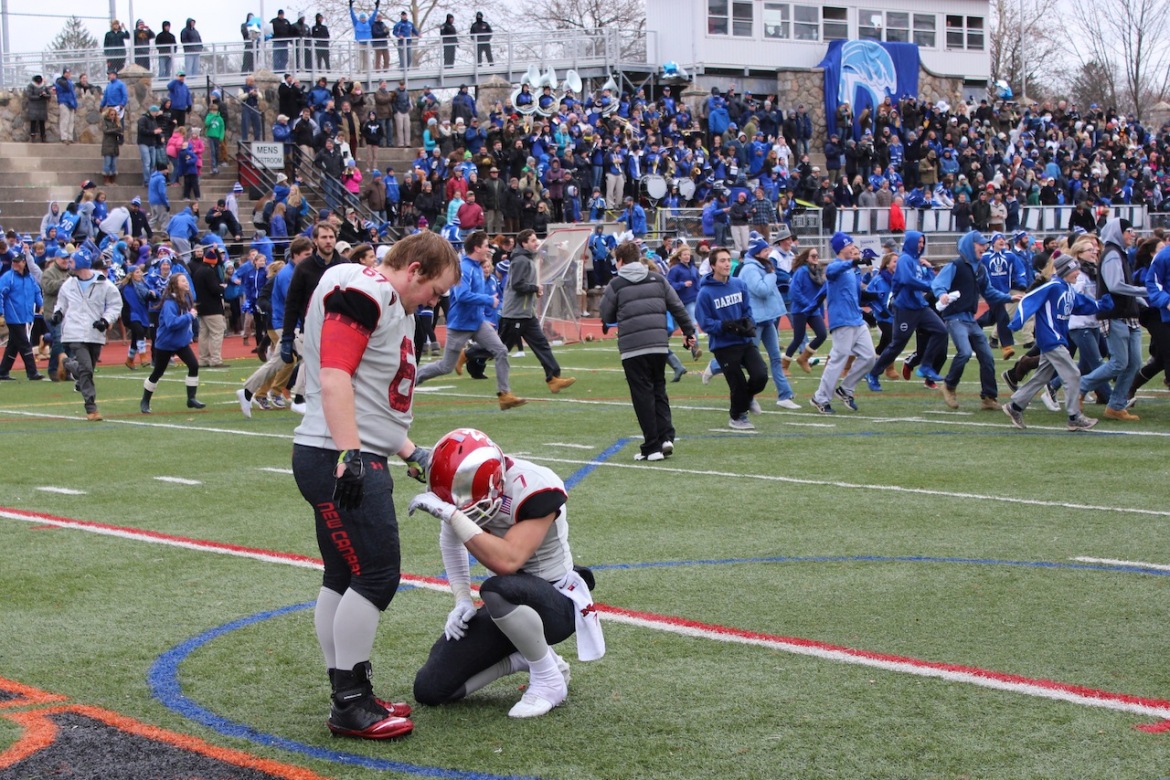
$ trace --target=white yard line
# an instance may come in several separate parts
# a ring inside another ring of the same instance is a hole
[[[66,495],[70,495],[74,496],[79,495],[87,495],[86,491],[68,488],[53,486],[40,486],[35,489],[42,492]]]
[[[189,486],[197,486],[203,484],[201,481],[188,479],[179,477],[167,476],[155,476],[153,479],[160,482],[184,485]]]
[[[1078,562],[1110,565],[1144,569],[1159,571],[1170,571],[1170,565],[1133,561],[1106,558],[1086,557],[1075,557],[1071,559]]]

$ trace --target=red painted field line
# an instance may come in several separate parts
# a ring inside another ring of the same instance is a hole
[[[1038,678],[1032,678],[962,665],[928,661],[909,657],[878,653],[806,639],[754,632],[681,618],[597,604],[598,611],[609,619],[637,626],[671,630],[682,635],[763,646],[794,653],[910,674],[978,685],[995,689],[1160,718],[1164,722],[1137,726],[1144,731],[1158,733],[1170,730],[1170,701],[1113,692]],[[75,528],[130,538],[139,537],[162,543],[290,563],[294,565],[320,567],[321,561],[312,557],[176,536],[157,532],[66,518],[24,510],[0,507],[0,516],[29,521],[38,521],[66,528]],[[446,580],[403,573],[402,581],[430,589],[447,590]]]

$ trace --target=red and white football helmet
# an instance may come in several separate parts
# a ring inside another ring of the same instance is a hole
[[[498,511],[503,498],[506,463],[501,449],[483,432],[468,428],[461,428],[448,433],[439,440],[432,450],[428,477],[429,489],[443,500],[456,506],[475,522],[481,525]]]

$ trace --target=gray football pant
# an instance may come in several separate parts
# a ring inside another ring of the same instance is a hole
[[[852,355],[855,359],[849,372],[840,384],[845,392],[852,395],[857,384],[875,363],[877,358],[869,329],[864,324],[855,326],[843,326],[831,330],[832,345],[828,361],[819,386],[813,399],[822,404],[830,403],[834,396],[834,391],[848,358]]]
[[[1026,409],[1029,403],[1035,395],[1043,390],[1055,375],[1059,375],[1065,388],[1067,413],[1072,417],[1081,414],[1080,375],[1076,362],[1064,346],[1060,346],[1053,350],[1041,353],[1039,366],[1024,384],[1020,385],[1011,398],[1011,402],[1020,409]]]
[[[416,385],[420,385],[430,379],[450,373],[455,367],[460,352],[473,338],[478,345],[489,352],[495,361],[497,385],[497,390],[501,393],[510,392],[508,351],[502,342],[496,330],[485,320],[476,331],[456,330],[448,330],[446,343],[441,360],[424,365],[416,374]]]

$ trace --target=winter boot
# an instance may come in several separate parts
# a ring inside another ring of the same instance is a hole
[[[187,384],[186,390],[187,394],[187,407],[191,409],[202,409],[207,405],[196,398],[196,392],[198,388],[198,377],[187,376],[186,380]]]
[[[151,414],[152,412],[150,403],[153,393],[157,387],[157,383],[151,383],[148,378],[144,383],[144,389],[142,398],[140,404],[140,412],[143,414]]]
[[[802,352],[796,359],[797,363],[805,373],[811,373],[811,368],[808,360],[816,353],[812,348],[805,348]]]

